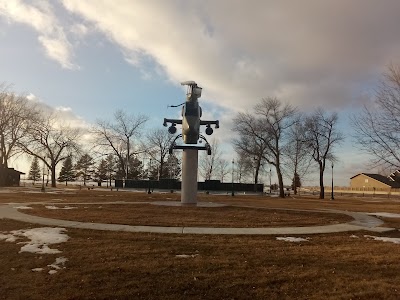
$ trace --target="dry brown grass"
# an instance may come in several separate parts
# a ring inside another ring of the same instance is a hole
[[[72,229],[68,229],[69,241],[57,246],[69,260],[65,268],[53,276],[43,272],[35,273],[30,269],[45,266],[55,260],[56,255],[38,255],[19,252],[20,244],[0,242],[0,256],[2,260],[0,271],[0,298],[5,299],[208,299],[398,299],[400,279],[398,275],[400,270],[399,245],[369,240],[361,232],[356,235],[360,238],[351,238],[349,233],[310,236],[309,242],[293,243],[279,241],[273,236],[227,236],[171,235],[108,232]],[[12,221],[0,221],[2,231],[33,226]],[[189,258],[176,258],[181,254],[196,255]]]
[[[34,210],[23,210],[23,213],[58,219],[88,222],[133,225],[174,226],[232,227],[271,227],[294,226],[310,226],[343,223],[353,220],[350,216],[343,215],[312,212],[300,212],[250,208],[230,207],[214,207],[210,208],[202,207],[179,207],[163,206],[147,204],[111,204],[93,205],[87,204],[85,205],[74,205],[74,209],[65,210],[63,209],[48,209],[41,205],[33,205]],[[65,205],[56,205],[61,208]]]
[[[28,253],[17,253],[22,245],[0,241],[0,299],[225,299],[399,299],[400,245],[367,239],[364,235],[379,235],[360,232],[354,233],[358,238],[351,237],[352,233],[344,233],[301,236],[310,238],[308,242],[292,243],[276,240],[276,236],[225,236],[135,233],[112,232],[72,229],[68,229],[69,241],[54,247],[63,251],[60,255],[40,255]],[[288,199],[242,196],[203,196],[199,200],[253,206],[316,209],[326,208],[378,212],[400,212],[398,202],[386,200],[378,203],[371,203],[358,199],[319,200],[315,198]],[[0,202],[15,202],[48,201],[62,204],[83,202],[130,201],[178,200],[178,194],[155,194],[96,191],[82,191],[69,194],[10,194],[0,193]],[[66,268],[53,275],[43,272],[31,272],[32,268],[45,267],[60,256],[68,258]],[[0,219],[0,232],[7,232],[11,230],[42,226]],[[400,237],[399,231],[394,231],[383,236]],[[399,227],[396,219],[381,218]],[[195,255],[188,258],[177,258],[179,254]],[[108,211],[113,208],[105,204],[100,205]],[[149,209],[154,206],[137,205]],[[71,213],[63,209],[62,213]],[[116,209],[115,214],[122,213]]]

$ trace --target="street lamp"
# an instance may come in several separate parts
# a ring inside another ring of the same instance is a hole
[[[232,189],[231,196],[234,196],[234,159],[232,159]]]
[[[272,175],[271,166],[269,171],[270,173],[269,180],[270,178],[270,195],[272,192],[271,183],[271,179]]]
[[[42,177],[42,183],[41,192],[45,192],[44,178],[45,174],[45,159],[46,157],[43,158],[43,162]]]
[[[334,200],[334,188],[333,173],[333,168],[334,166],[333,161],[331,165],[332,169],[332,183],[331,196],[331,200]]]
[[[146,193],[151,194],[150,180],[151,170],[151,160],[152,160],[150,157],[148,172],[148,177],[149,181],[148,188],[148,192]]]

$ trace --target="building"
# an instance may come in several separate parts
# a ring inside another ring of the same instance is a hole
[[[18,171],[13,168],[8,168],[4,169],[0,169],[0,172],[2,172],[1,176],[0,176],[2,180],[0,180],[0,186],[19,186],[20,184],[20,176],[25,174],[25,173]]]
[[[389,190],[395,188],[400,188],[400,172],[396,171],[387,177],[379,174],[365,173],[360,173],[350,178],[350,185],[351,189],[360,190],[370,191],[381,190]]]

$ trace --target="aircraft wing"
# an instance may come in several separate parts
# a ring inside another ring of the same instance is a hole
[[[180,119],[172,119],[164,118],[163,126],[165,126],[166,128],[167,124],[167,123],[176,124],[182,124],[182,120]]]
[[[200,120],[200,125],[216,125],[216,128],[219,128],[219,120],[214,121]]]

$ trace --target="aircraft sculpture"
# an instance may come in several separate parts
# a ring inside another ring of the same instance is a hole
[[[164,118],[164,123],[162,124],[166,127],[168,123],[172,123],[168,130],[171,135],[177,132],[176,124],[182,124],[182,133],[177,136],[172,143],[169,151],[171,154],[173,149],[180,149],[195,148],[199,150],[207,150],[208,154],[211,155],[211,148],[205,137],[200,132],[200,125],[206,125],[205,134],[210,135],[214,132],[210,125],[215,125],[215,128],[219,128],[219,121],[209,121],[201,120],[202,110],[197,99],[201,97],[202,88],[197,85],[195,81],[185,81],[180,84],[188,86],[186,101],[180,105],[182,105],[183,105],[181,114],[183,119],[172,119]],[[206,145],[202,147],[176,145],[175,141],[181,136],[185,145],[193,145],[197,144],[203,140],[205,141]],[[179,105],[171,107],[178,107]]]

